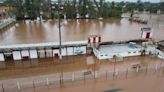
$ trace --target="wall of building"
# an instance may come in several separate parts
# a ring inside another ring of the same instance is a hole
[[[38,59],[46,58],[50,58],[55,57],[53,58],[58,58],[60,54],[59,52],[59,48],[55,49],[48,47],[50,48],[35,49],[22,49],[22,51],[20,47],[20,50],[16,50],[10,51],[11,55],[12,53],[11,57],[14,61],[23,60]],[[72,47],[63,47],[61,50],[62,56],[66,56],[77,55],[81,55],[86,54],[87,50],[86,52],[86,46],[72,46],[74,47],[70,46]],[[0,53],[0,61],[5,61],[5,57],[9,52],[5,52],[5,51],[2,53]]]

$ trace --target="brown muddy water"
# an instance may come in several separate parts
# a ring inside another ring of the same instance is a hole
[[[62,35],[62,41],[72,41],[87,40],[90,35],[99,35],[102,37],[102,41],[123,41],[136,39],[140,39],[141,37],[141,31],[140,31],[142,27],[152,27],[153,33],[154,33],[153,38],[155,41],[164,40],[164,15],[159,15],[151,14],[153,15],[147,14],[139,14],[135,16],[137,16],[141,17],[141,18],[149,20],[149,23],[147,25],[143,24],[140,24],[128,21],[128,18],[117,19],[113,19],[109,18],[109,19],[98,20],[94,19],[88,20],[85,19],[81,20],[67,20],[69,21],[62,20],[62,29],[61,27]],[[24,24],[22,21],[18,21],[19,26],[18,27],[14,26],[6,31],[0,32],[0,45],[9,44],[19,44],[34,43],[53,42],[58,42],[58,37],[59,39],[58,32],[58,22],[57,20],[53,20],[51,21],[47,21],[40,23],[33,22]]]
[[[98,78],[94,79],[96,78],[91,77],[84,79],[79,79],[77,78],[80,72],[86,70],[87,66],[84,61],[86,61],[86,56],[79,56],[75,58],[73,57],[71,57],[65,58],[63,62],[69,62],[69,64],[64,63],[60,65],[56,65],[49,61],[44,62],[37,62],[41,64],[39,64],[35,67],[30,67],[26,66],[28,63],[24,64],[25,66],[21,67],[14,67],[16,68],[9,67],[5,70],[1,70],[0,73],[0,84],[3,83],[4,85],[5,92],[59,92],[163,92],[164,90],[164,71],[163,73],[164,68],[161,68],[156,71],[155,72],[155,65],[160,63],[163,65],[164,63],[162,63],[161,62],[161,60],[155,57],[150,56],[138,57],[134,57],[124,58],[124,62],[118,62],[115,64],[111,62],[108,61],[110,60],[105,60],[100,62],[96,59],[93,60],[96,61],[96,66],[98,69]],[[134,69],[134,71],[129,71],[128,73],[119,71],[119,73],[117,77],[113,77],[113,72],[109,72],[113,70],[114,66],[115,65],[116,69],[123,70],[127,68],[131,69],[130,68],[131,63],[135,63],[133,62],[140,62],[142,66],[141,68],[144,68],[145,66],[149,66],[148,70],[141,70],[137,73]],[[54,79],[56,79],[61,78],[57,76],[63,71],[64,80],[63,84],[60,84],[59,81],[54,81]],[[65,79],[73,77],[71,76],[74,71],[75,76],[75,80],[74,81],[68,80]],[[20,84],[21,90],[18,90],[16,84],[17,80]],[[45,78],[49,78],[50,85],[46,85],[46,83]],[[108,75],[106,75],[105,71],[107,71],[108,69]],[[72,62],[73,58],[74,58],[75,62]],[[64,68],[61,72],[60,68]],[[36,82],[33,85],[32,81]],[[111,91],[109,90],[113,90],[116,89],[116,91]],[[150,69],[150,67],[154,67],[154,68]],[[35,85],[35,87],[32,86]],[[126,76],[127,73],[127,78]],[[2,80],[5,79],[7,80]],[[1,86],[0,89],[1,91]]]

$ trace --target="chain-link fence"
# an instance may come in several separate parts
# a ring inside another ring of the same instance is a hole
[[[163,74],[164,72],[164,65],[161,63],[162,64],[148,65],[145,67],[132,67],[125,69],[118,69],[117,67],[113,70],[112,71],[108,70],[88,71],[90,70],[83,71],[71,72],[66,72],[58,73],[53,75],[47,76],[49,77],[43,76],[42,76],[34,78],[33,77],[25,79],[19,80],[9,81],[1,84],[0,91],[1,92],[20,92],[28,89],[32,89],[34,90],[39,87],[47,87],[52,86],[52,85],[57,87],[61,87],[64,85],[68,85],[78,81],[81,81],[85,83],[85,82],[90,81],[99,81],[103,79],[107,80],[112,79],[126,79],[135,77],[142,74],[146,75]]]

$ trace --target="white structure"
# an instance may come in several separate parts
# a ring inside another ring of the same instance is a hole
[[[5,60],[3,53],[0,53],[0,62],[2,61],[6,61]]]
[[[151,29],[152,28],[142,28],[141,31],[142,31],[141,36],[142,39],[148,39],[152,38],[152,34],[153,36]]]
[[[88,43],[92,43],[90,44],[97,43],[101,43],[101,36],[95,35],[91,36],[90,36],[88,40]]]
[[[136,56],[141,55],[141,46],[135,44],[132,48],[132,46],[129,45],[131,44],[115,44],[111,45],[103,45],[99,47],[101,48],[97,49],[95,48],[93,49],[95,56],[99,59],[108,59],[113,58],[114,55],[119,57],[123,57]]]
[[[139,45],[134,42],[130,42],[128,43],[116,44],[116,43],[109,45],[100,45],[99,48],[97,48],[93,47],[93,51],[95,55],[98,59],[109,59],[114,58],[115,55],[118,59],[119,57],[121,62],[123,58],[126,57],[134,56],[138,56],[142,54],[142,51],[146,50],[145,51],[145,55],[154,55],[158,57],[159,58],[164,59],[164,52],[161,51],[157,49],[155,45],[151,45],[147,44],[146,47],[144,47],[141,45]]]
[[[57,58],[60,56],[59,51],[59,43],[41,43],[39,44],[28,44],[12,45],[6,45],[0,46],[0,61],[5,61],[5,59],[9,58],[15,61],[20,60],[38,59],[43,58],[48,58],[52,57]],[[62,47],[61,52],[62,56],[78,55],[85,54],[86,54],[87,51],[86,47],[88,43],[87,39],[86,41],[80,41],[68,42],[64,42],[62,43]]]

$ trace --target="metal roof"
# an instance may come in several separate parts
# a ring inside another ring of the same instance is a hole
[[[35,48],[39,48],[54,47],[59,47],[59,42],[48,42],[50,43],[45,43],[31,44],[22,44],[8,45],[2,45],[0,46],[0,50],[11,49],[24,49]],[[62,42],[62,47],[69,46],[76,46],[87,45],[88,43],[88,41],[86,40],[82,41],[74,41],[66,42]]]

